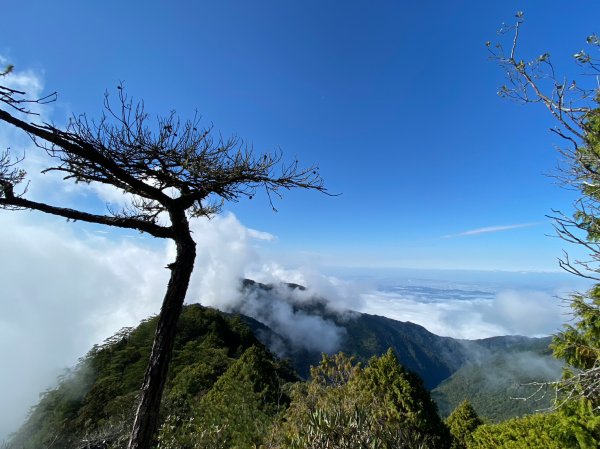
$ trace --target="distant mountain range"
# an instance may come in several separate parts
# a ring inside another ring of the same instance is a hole
[[[513,398],[527,396],[531,393],[524,384],[554,380],[560,377],[562,365],[552,357],[549,346],[552,337],[534,338],[519,336],[500,336],[475,340],[457,339],[435,335],[422,326],[409,322],[403,322],[380,316],[354,312],[340,312],[329,310],[327,300],[323,298],[313,298],[309,301],[295,301],[284,297],[283,301],[292,301],[294,310],[322,318],[343,331],[336,351],[342,351],[356,357],[358,361],[367,361],[370,357],[384,353],[389,347],[393,348],[402,364],[419,375],[432,393],[443,415],[448,415],[463,399],[468,398],[473,402],[477,412],[491,420],[499,420],[549,407],[551,403],[551,397],[537,397],[533,400],[525,401]],[[259,320],[266,315],[254,309],[254,317],[241,315],[242,320],[247,324],[260,341],[282,356],[290,359],[294,367],[302,377],[307,377],[311,365],[317,364],[321,357],[321,351],[300,347],[289,337],[270,328],[267,320]],[[263,296],[264,301],[256,303],[268,306],[268,301],[282,300],[282,289],[245,279],[243,286],[244,295]],[[303,286],[287,284],[289,290],[304,290]]]

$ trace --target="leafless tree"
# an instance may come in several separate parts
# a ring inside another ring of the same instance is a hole
[[[103,115],[97,120],[88,119],[85,115],[73,117],[64,129],[45,123],[34,123],[35,116],[30,109],[32,103],[41,104],[54,100],[55,94],[39,99],[28,99],[25,93],[0,85],[0,123],[20,130],[30,136],[35,146],[48,154],[50,162],[43,172],[60,172],[66,182],[103,184],[116,188],[131,196],[131,204],[121,210],[110,210],[104,215],[31,200],[27,198],[26,172],[21,168],[23,160],[10,149],[0,153],[0,208],[7,210],[31,209],[75,220],[137,230],[159,238],[172,239],[176,246],[176,260],[168,266],[171,273],[159,317],[153,347],[141,391],[133,428],[128,447],[132,449],[148,449],[156,430],[160,403],[174,343],[176,329],[196,257],[196,246],[190,231],[190,218],[209,217],[219,211],[223,202],[251,198],[259,188],[265,191],[272,206],[274,197],[279,197],[284,190],[296,188],[327,192],[316,166],[301,168],[297,160],[285,165],[280,152],[256,154],[252,148],[236,137],[223,139],[208,128],[201,128],[198,118],[181,122],[173,112],[153,123],[142,103],[135,103],[124,93],[123,86],[118,87],[118,100],[115,108],[106,94]]]
[[[561,150],[562,162],[556,175],[562,185],[580,193],[574,204],[574,214],[568,215],[556,210],[551,216],[559,237],[584,249],[587,255],[585,259],[573,260],[565,252],[558,265],[568,272],[595,282],[600,282],[600,61],[584,50],[574,53],[573,57],[580,73],[575,80],[558,75],[549,53],[544,53],[532,59],[523,58],[520,54],[519,42],[521,29],[524,22],[523,14],[518,12],[514,24],[502,27],[499,33],[510,37],[510,45],[486,43],[492,58],[505,72],[506,83],[498,92],[500,96],[520,102],[542,104],[556,120],[556,127],[550,129],[568,144]],[[576,398],[588,398],[600,409],[600,342],[594,322],[600,319],[600,284],[584,293],[575,293],[568,298],[574,316],[575,324],[566,326],[554,339],[554,354],[565,359],[572,367],[563,380],[549,384],[538,384],[539,391],[550,385],[557,394],[556,401],[557,407]],[[594,34],[586,38],[593,51],[600,49],[600,38]]]

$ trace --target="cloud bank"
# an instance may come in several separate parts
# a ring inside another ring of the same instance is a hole
[[[72,365],[96,343],[100,342],[122,326],[135,324],[150,314],[156,313],[160,298],[158,294],[166,284],[166,274],[155,269],[166,262],[164,256],[135,242],[124,240],[116,242],[91,234],[75,234],[71,225],[54,221],[35,224],[23,213],[0,213],[0,253],[2,257],[2,269],[0,273],[0,358],[4,367],[0,372],[0,395],[2,402],[0,413],[0,437],[18,425],[28,407],[34,403],[38,393],[50,385],[63,368]]]
[[[422,325],[435,334],[456,338],[475,339],[501,335],[547,336],[560,328],[566,318],[564,305],[559,298],[567,294],[558,288],[554,291],[548,291],[525,289],[508,289],[502,287],[495,291],[457,294],[455,288],[450,288],[425,295],[412,293],[408,290],[376,290],[363,294],[364,304],[360,311],[385,316],[402,321],[409,321]],[[444,291],[448,292],[443,300]]]

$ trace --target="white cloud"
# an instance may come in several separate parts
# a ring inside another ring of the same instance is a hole
[[[307,301],[309,297],[317,296],[327,299],[329,308],[334,311],[344,311],[350,309],[358,309],[362,305],[363,299],[361,295],[361,289],[358,283],[344,280],[333,276],[326,275],[313,268],[303,266],[292,269],[285,268],[281,264],[271,260],[264,263],[247,271],[247,277],[262,283],[292,283],[307,287],[303,292],[297,291],[296,294],[303,296]]]
[[[345,333],[345,330],[323,316],[296,308],[295,305],[311,300],[312,296],[305,291],[291,290],[287,286],[280,285],[267,292],[255,290],[247,293],[237,306],[237,311],[252,317],[268,326],[279,335],[287,338],[295,347],[314,351],[333,352],[338,348]],[[288,356],[285,352],[279,351],[279,355]],[[275,352],[278,348],[272,348]]]
[[[81,225],[33,212],[12,212],[2,211],[0,215],[0,252],[4,263],[0,274],[0,359],[5,362],[0,373],[0,395],[3,399],[3,408],[10,415],[0,416],[0,439],[16,427],[28,408],[35,402],[38,394],[51,384],[62,369],[72,365],[96,343],[100,342],[124,326],[135,326],[143,319],[159,311],[169,272],[165,266],[175,258],[175,246],[169,241],[107,237],[104,228],[82,231]],[[264,234],[253,231],[242,225],[232,213],[213,218],[194,220],[191,227],[198,246],[198,255],[186,302],[199,302],[226,310],[239,306],[244,299],[240,292],[240,280],[249,272],[264,272],[263,279],[276,277],[263,267],[274,265],[261,262],[255,244],[264,240]],[[290,303],[283,301],[272,303],[272,316],[263,318],[279,332],[311,349],[334,350],[339,341],[341,330],[331,323],[317,316],[294,312]],[[343,293],[335,295],[337,281],[323,277],[319,282],[317,273],[290,275],[295,280],[329,286],[328,295],[337,300],[340,308],[345,297]],[[307,292],[293,299],[298,302],[309,297]],[[248,302],[245,311],[252,312]],[[284,276],[284,270],[279,268],[279,275]]]
[[[385,316],[400,321],[409,321],[423,326],[437,335],[471,339],[506,334],[506,330],[501,325],[483,321],[481,307],[485,307],[487,300],[480,300],[462,301],[458,300],[441,303],[433,302],[422,302],[415,298],[382,292],[372,292],[365,294],[365,305],[360,311],[366,313]]]
[[[565,320],[564,311],[559,295],[543,291],[523,290],[508,290],[502,289],[490,297],[483,295],[479,298],[427,301],[413,295],[376,291],[364,294],[364,306],[359,310],[362,312],[386,316],[401,321],[410,321],[421,325],[437,335],[459,338],[474,339],[502,335],[516,334],[528,336],[544,336],[554,333]]]
[[[484,316],[485,320],[495,322],[503,326],[509,334],[534,335],[547,335],[558,330],[565,320],[565,312],[562,302],[558,299],[559,293],[553,294],[546,292],[527,290],[523,291],[513,290],[504,290],[499,292]]]
[[[226,214],[209,220],[198,220],[193,223],[192,230],[198,246],[198,257],[188,293],[188,302],[197,302],[227,311],[235,310],[246,314],[262,322],[298,346],[312,350],[331,351],[338,347],[343,331],[331,322],[317,315],[295,310],[293,304],[311,301],[316,294],[328,298],[332,310],[345,310],[355,299],[344,288],[344,282],[305,269],[287,270],[273,261],[262,261],[256,246],[256,242],[276,240],[271,234],[250,229],[243,226],[233,214]],[[240,281],[243,277],[266,283],[292,282],[309,287],[304,291],[298,290],[290,291],[286,288],[276,290],[273,295],[243,294],[240,290]]]
[[[63,221],[43,220],[30,214],[1,212],[0,217],[0,252],[3,261],[0,273],[0,358],[3,362],[3,368],[0,372],[0,394],[3,404],[0,419],[0,437],[16,427],[29,406],[35,402],[37,394],[49,386],[62,369],[71,365],[92,347],[123,326],[135,325],[142,319],[157,312],[166,282],[166,270],[160,270],[166,262],[165,254],[140,244],[134,244],[125,239],[116,242],[93,234],[74,233],[75,228]]]
[[[80,194],[82,190],[73,189],[70,183],[60,182],[61,176],[56,172],[40,173],[55,161],[43,149],[37,148],[29,136],[17,128],[2,123],[0,127],[0,150],[10,149],[13,159],[25,157],[19,166],[27,172],[27,178],[21,187],[21,191],[27,185],[27,199],[52,202],[58,198],[64,199],[66,194],[76,192]],[[43,79],[41,75],[32,71],[20,71],[15,69],[12,73],[2,79],[2,84],[9,87],[26,93],[26,98],[34,99],[46,96]],[[39,124],[52,122],[53,103],[44,104],[30,103],[27,108],[34,114],[27,115],[11,109],[9,112],[24,120]]]
[[[248,235],[253,238],[258,240],[271,241],[275,241],[277,240],[276,236],[267,232],[260,231],[252,229],[247,229]]]
[[[4,262],[0,275],[0,359],[6,362],[0,374],[0,395],[3,399],[3,411],[11,415],[0,417],[0,438],[16,427],[28,408],[63,368],[71,365],[91,347],[124,326],[134,326],[142,319],[158,312],[169,272],[163,267],[174,259],[175,248],[171,242],[152,242],[147,239],[131,239],[132,233],[116,237],[102,228],[67,224],[63,220],[37,213],[0,211],[0,253]],[[249,269],[259,270],[261,265],[255,246],[259,242],[268,242],[277,239],[271,233],[246,228],[231,213],[208,220],[195,220],[191,227],[198,246],[198,256],[187,297],[188,301],[229,309],[240,301],[239,281]],[[40,173],[51,161],[45,152],[35,147],[27,136],[7,125],[0,128],[0,145],[11,148],[17,154],[27,154],[23,166],[29,173],[28,198],[65,206],[73,204],[93,205],[106,201],[117,207],[125,206],[131,198],[110,187],[78,185],[62,182],[56,173],[44,175]],[[26,91],[35,98],[43,91],[42,78],[33,73],[17,73],[10,76],[11,87]],[[312,346],[320,346],[315,329],[321,325],[317,318],[294,316],[293,326],[279,326],[293,337],[302,335],[311,327],[316,339]],[[280,305],[275,315],[282,322],[289,319],[289,311]],[[39,122],[50,121],[46,114],[35,117]],[[38,111],[45,114],[48,109]]]
[[[197,253],[196,267],[191,280],[187,298],[189,302],[200,302],[205,305],[228,309],[238,302],[240,297],[239,282],[243,277],[247,268],[258,262],[258,254],[251,243],[254,239],[253,233],[241,224],[233,214],[226,214],[209,219],[194,220],[191,226],[194,238],[198,246]],[[175,246],[171,243],[169,247],[173,260],[175,256]]]
[[[14,70],[6,76],[2,77],[2,85],[20,92],[24,92],[26,94],[24,95],[17,94],[15,98],[24,99],[37,99],[42,97],[44,85],[42,78],[36,73],[32,71],[24,71]],[[33,113],[42,115],[44,112],[44,105],[34,102],[27,103],[27,109]],[[0,63],[1,69],[6,64],[6,60],[0,56]]]
[[[533,223],[526,223],[506,225],[492,226],[478,228],[457,233],[453,234],[444,235],[443,238],[450,238],[475,235],[505,231],[516,229],[537,226],[543,223],[537,222]]]

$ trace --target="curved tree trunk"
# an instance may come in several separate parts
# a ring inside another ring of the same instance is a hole
[[[185,216],[179,224],[183,227],[176,238],[177,254],[175,262],[170,266],[172,271],[159,316],[152,350],[141,391],[132,431],[127,449],[150,449],[153,437],[157,429],[161,399],[174,345],[178,320],[181,313],[196,255],[196,246],[191,236]]]

